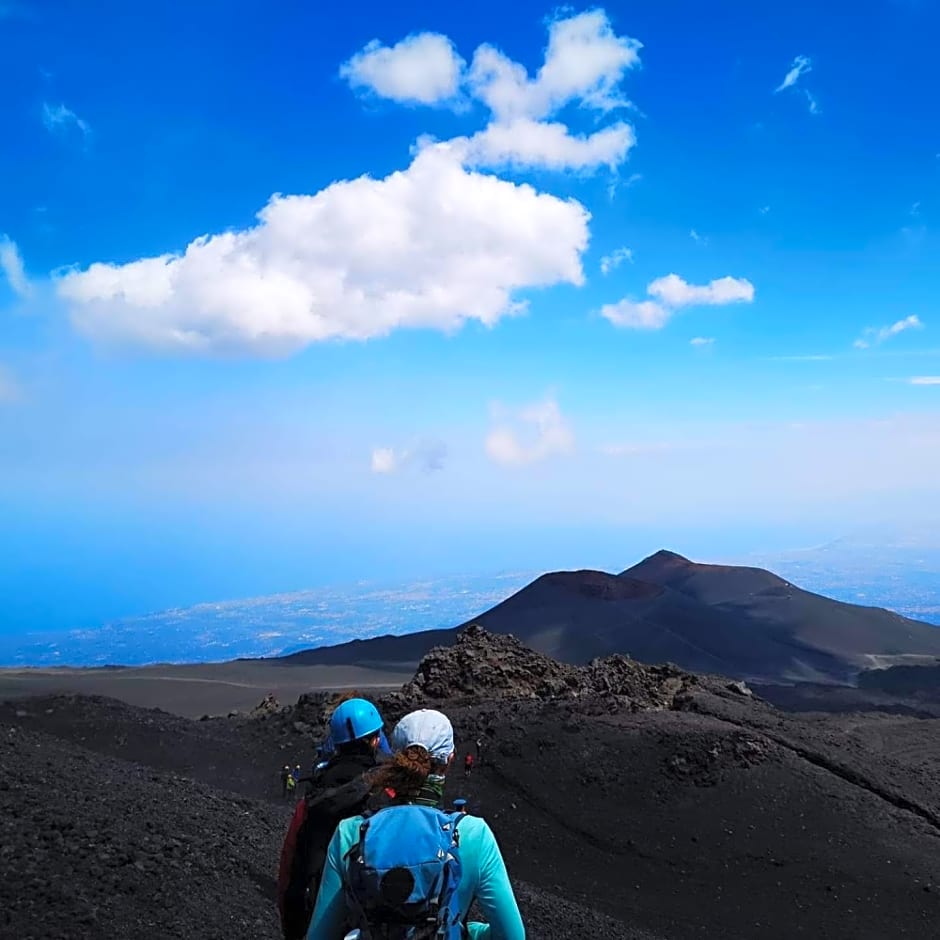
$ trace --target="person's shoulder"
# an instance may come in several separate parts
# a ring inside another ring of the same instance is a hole
[[[461,840],[472,840],[482,842],[486,842],[495,838],[493,834],[492,830],[486,820],[480,816],[468,814],[462,818],[458,824],[458,830]]]
[[[336,836],[346,849],[359,840],[360,827],[365,818],[363,815],[356,815],[342,820],[337,826],[335,832]]]

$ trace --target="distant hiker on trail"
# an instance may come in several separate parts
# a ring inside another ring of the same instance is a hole
[[[471,774],[473,767],[474,759],[472,753],[467,752],[464,762],[464,776],[468,778]]]
[[[291,775],[289,765],[284,765],[280,772],[280,779],[282,791],[282,798],[286,798],[288,790],[288,780]]]
[[[342,821],[331,840],[307,940],[334,940],[353,927],[361,930],[364,937],[387,936],[386,926],[395,925],[403,936],[410,925],[424,928],[420,935],[452,940],[468,937],[480,940],[525,940],[525,931],[502,856],[491,829],[482,817],[441,810],[446,772],[455,758],[453,729],[447,717],[438,711],[423,709],[407,714],[394,729],[390,740],[396,756],[371,775],[375,791],[388,793],[392,804],[367,817],[358,816]],[[490,923],[465,923],[469,910],[475,901]],[[392,869],[402,877],[389,879]]]
[[[476,751],[476,759],[478,763],[482,764],[482,754],[484,743],[481,737],[477,739],[475,743]]]
[[[296,787],[296,779],[292,773],[288,772],[285,782],[285,797],[291,797],[294,795]]]
[[[455,811],[462,814],[467,814],[467,800],[462,798],[458,798],[453,801],[453,806]]]
[[[361,813],[377,804],[370,782],[363,775],[377,766],[381,732],[383,721],[376,707],[368,701],[358,697],[341,702],[335,709],[330,720],[331,757],[324,765],[320,763],[304,798],[298,802],[281,852],[277,893],[284,940],[304,940],[311,917],[330,840],[338,824],[344,819]]]

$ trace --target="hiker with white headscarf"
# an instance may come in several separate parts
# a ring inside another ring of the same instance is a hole
[[[436,936],[482,940],[525,940],[525,931],[502,855],[490,826],[480,816],[442,810],[445,776],[455,756],[452,722],[439,711],[423,709],[406,714],[390,735],[394,758],[372,774],[373,786],[390,800],[390,806],[369,817],[357,816],[341,822],[332,839],[307,940],[341,940],[349,927],[360,928],[362,938],[378,933],[388,924],[438,924]],[[467,922],[468,912],[475,901],[489,923]]]

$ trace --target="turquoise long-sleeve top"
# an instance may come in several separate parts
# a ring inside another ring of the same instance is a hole
[[[525,930],[504,862],[493,832],[483,818],[469,815],[459,823],[460,840],[461,878],[458,890],[461,917],[465,918],[475,899],[490,923],[469,922],[468,927],[470,940],[525,940]],[[359,838],[359,828],[363,817],[357,816],[341,821],[330,843],[315,908],[306,940],[343,940],[346,911],[343,886],[346,855]]]

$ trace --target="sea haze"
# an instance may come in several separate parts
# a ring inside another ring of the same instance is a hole
[[[118,620],[98,628],[0,637],[0,666],[98,666],[107,664],[138,665],[160,662],[185,663],[283,655],[295,651],[384,634],[396,635],[456,625],[491,607],[532,580],[539,571],[452,577],[390,585],[363,582],[334,588],[324,588],[203,604]]]
[[[93,629],[0,636],[0,666],[98,666],[107,664],[140,665],[149,663],[222,661],[240,657],[267,657],[384,634],[399,635],[458,625],[492,607],[536,578],[540,571],[519,571],[482,575],[466,575],[391,584],[369,582],[201,604],[117,620]],[[842,539],[817,548],[778,554],[714,560],[766,567],[805,589],[850,603],[887,608],[912,618],[940,625],[940,550],[919,543],[906,544],[886,539]]]

